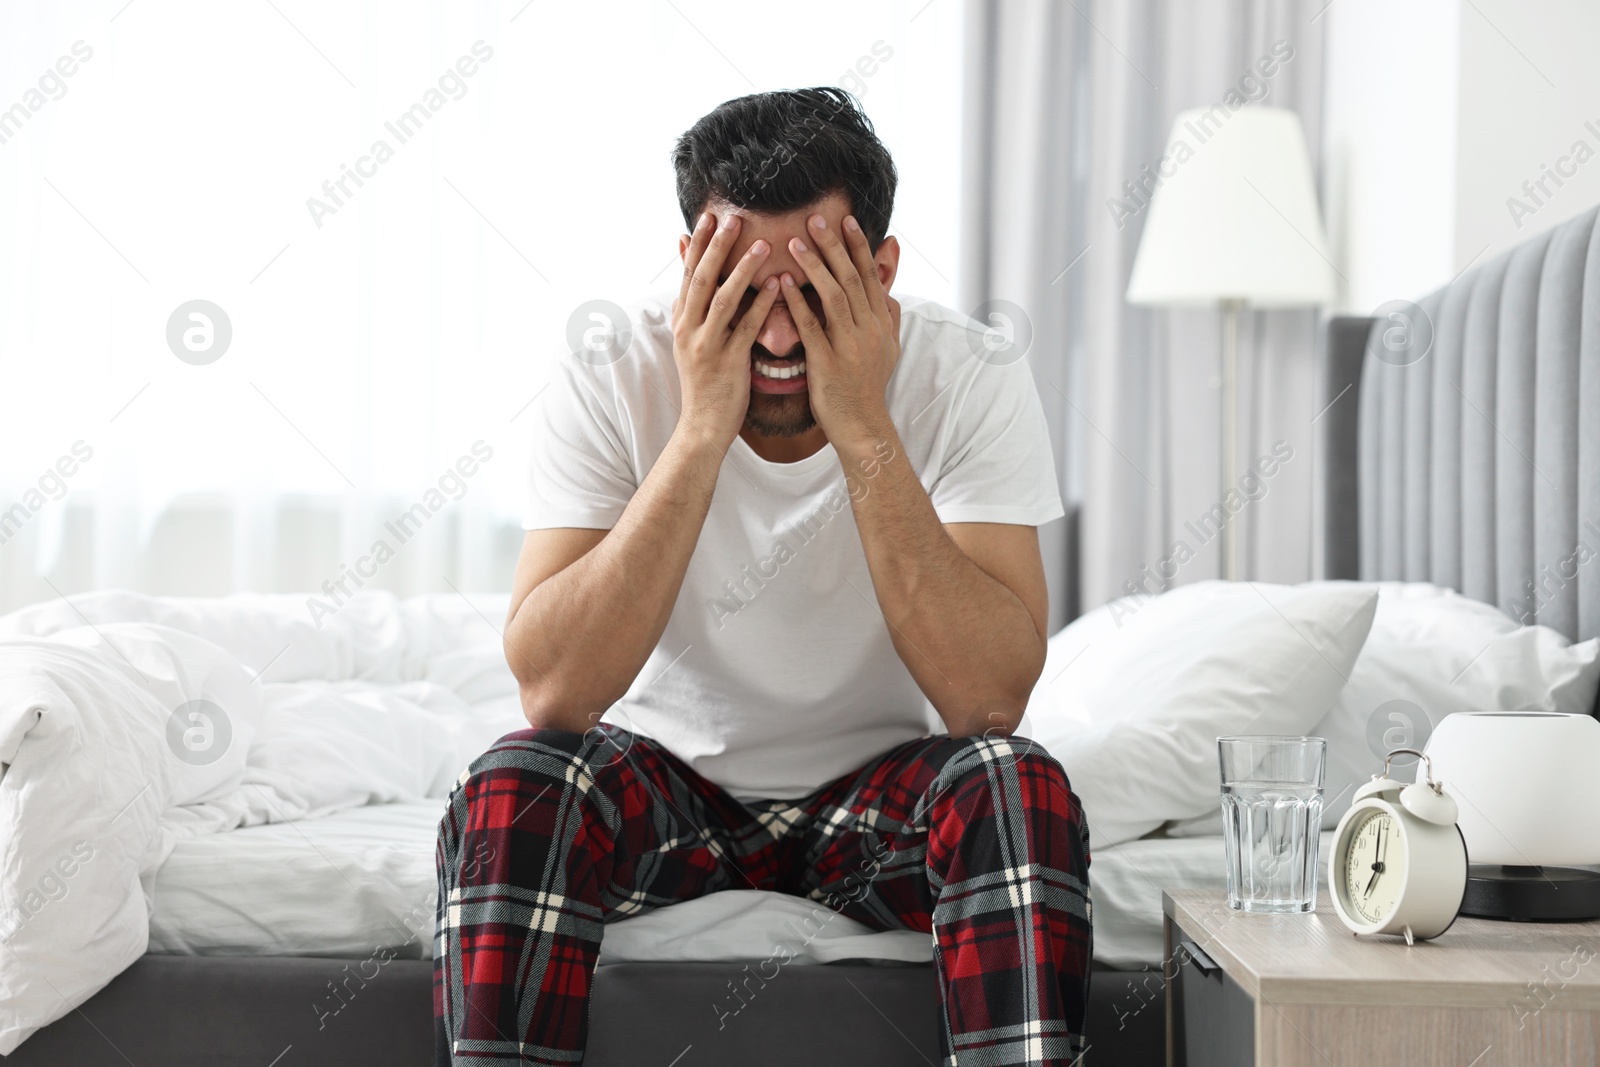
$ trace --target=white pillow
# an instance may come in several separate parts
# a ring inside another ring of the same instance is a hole
[[[1050,639],[1046,666],[1028,707],[1030,735],[1062,763],[1088,818],[1092,846],[1108,846],[1137,838],[1171,820],[1194,818],[1217,806],[1220,785],[1215,739],[1230,734],[1303,735],[1327,712],[1361,650],[1378,599],[1374,590],[1343,582],[1296,586],[1206,581],[1151,597],[1123,598],[1089,614]]]
[[[1379,590],[1378,610],[1367,643],[1334,707],[1311,731],[1328,739],[1324,826],[1331,828],[1348,807],[1354,787],[1382,769],[1384,753],[1398,747],[1421,748],[1444,715],[1467,710],[1541,710],[1592,714],[1600,679],[1600,638],[1572,645],[1564,635],[1547,627],[1522,625],[1494,607],[1444,588],[1423,583],[1359,583],[1359,587]],[[1448,782],[1449,768],[1440,766],[1435,773]],[[1399,776],[1409,781],[1414,770]]]

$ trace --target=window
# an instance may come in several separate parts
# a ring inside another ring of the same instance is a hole
[[[0,20],[0,180],[6,222],[0,266],[0,379],[9,403],[0,431],[0,510],[20,501],[81,440],[94,455],[61,480],[73,507],[118,505],[145,532],[184,494],[219,492],[242,508],[300,493],[339,501],[347,527],[411,505],[480,440],[495,452],[467,481],[464,502],[514,524],[521,507],[524,428],[514,421],[563,347],[567,316],[582,302],[672,288],[680,231],[668,154],[676,135],[722,99],[758,90],[834,82],[857,91],[902,171],[895,230],[906,246],[898,290],[953,302],[958,221],[961,8],[958,0],[863,5],[836,0],[794,6],[651,0],[617,4],[312,4],[291,0],[232,5],[135,3],[90,17],[67,7],[7,7]],[[25,508],[41,570],[54,564],[65,507],[49,478],[42,509]],[[232,336],[214,363],[184,362],[169,343],[216,347],[224,327],[216,315],[179,310],[199,299],[220,307]],[[369,534],[353,527],[339,537],[360,546]]]

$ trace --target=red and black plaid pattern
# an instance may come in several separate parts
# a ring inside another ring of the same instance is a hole
[[[1024,740],[932,737],[907,743],[800,800],[740,803],[654,742],[606,725],[583,734],[530,729],[509,734],[469,767],[452,793],[438,841],[439,910],[435,941],[436,1062],[441,1065],[492,1062],[549,1065],[580,1064],[586,1039],[587,1000],[605,923],[722,889],[757,888],[808,897],[875,928],[933,932],[942,1010],[944,1064],[1067,1065],[1081,1057],[1092,945],[1088,827],[1060,764]]]

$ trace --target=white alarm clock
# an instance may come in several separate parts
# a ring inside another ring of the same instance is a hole
[[[1396,749],[1386,756],[1383,773],[1357,789],[1351,806],[1337,824],[1329,866],[1332,904],[1341,921],[1356,934],[1402,934],[1408,943],[1439,936],[1452,924],[1460,910],[1467,884],[1468,862],[1464,837],[1457,826],[1458,806],[1433,777],[1430,757],[1414,749]],[[1407,784],[1389,777],[1389,762],[1400,753],[1420,756],[1425,768],[1425,780]]]

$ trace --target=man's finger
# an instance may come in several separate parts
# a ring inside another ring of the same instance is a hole
[[[793,238],[789,243],[790,251],[821,299],[830,323],[847,329],[853,322],[849,299],[822,259],[812,247],[799,238]],[[785,292],[786,300],[789,294]]]
[[[782,277],[782,294],[806,348],[808,358],[817,350],[828,350],[828,342],[824,328],[813,312],[791,274],[785,272]]]
[[[873,311],[858,267],[836,229],[828,226],[825,217],[820,214],[813,214],[808,221],[809,231],[831,274],[844,293],[854,322],[864,324],[870,321]]]
[[[710,239],[715,219],[709,211],[703,211],[698,218],[688,246],[683,253],[684,270],[683,270],[677,307],[675,311],[687,306],[687,301],[690,284],[694,272]]]
[[[882,317],[887,311],[886,296],[879,278],[877,267],[866,236],[853,214],[843,220],[844,240],[866,293],[868,301],[874,313]]]
[[[779,295],[779,281],[777,277],[770,277],[763,285],[751,306],[740,319],[732,336],[732,344],[735,349],[746,350],[750,348]]]
[[[765,240],[756,240],[718,288],[711,302],[706,318],[706,323],[719,329],[727,328],[737,311],[756,271],[765,260],[771,248]]]
[[[730,213],[723,216],[698,262],[688,283],[686,310],[690,322],[696,324],[703,322],[711,299],[717,288],[719,274],[740,226],[740,219],[738,215]]]

